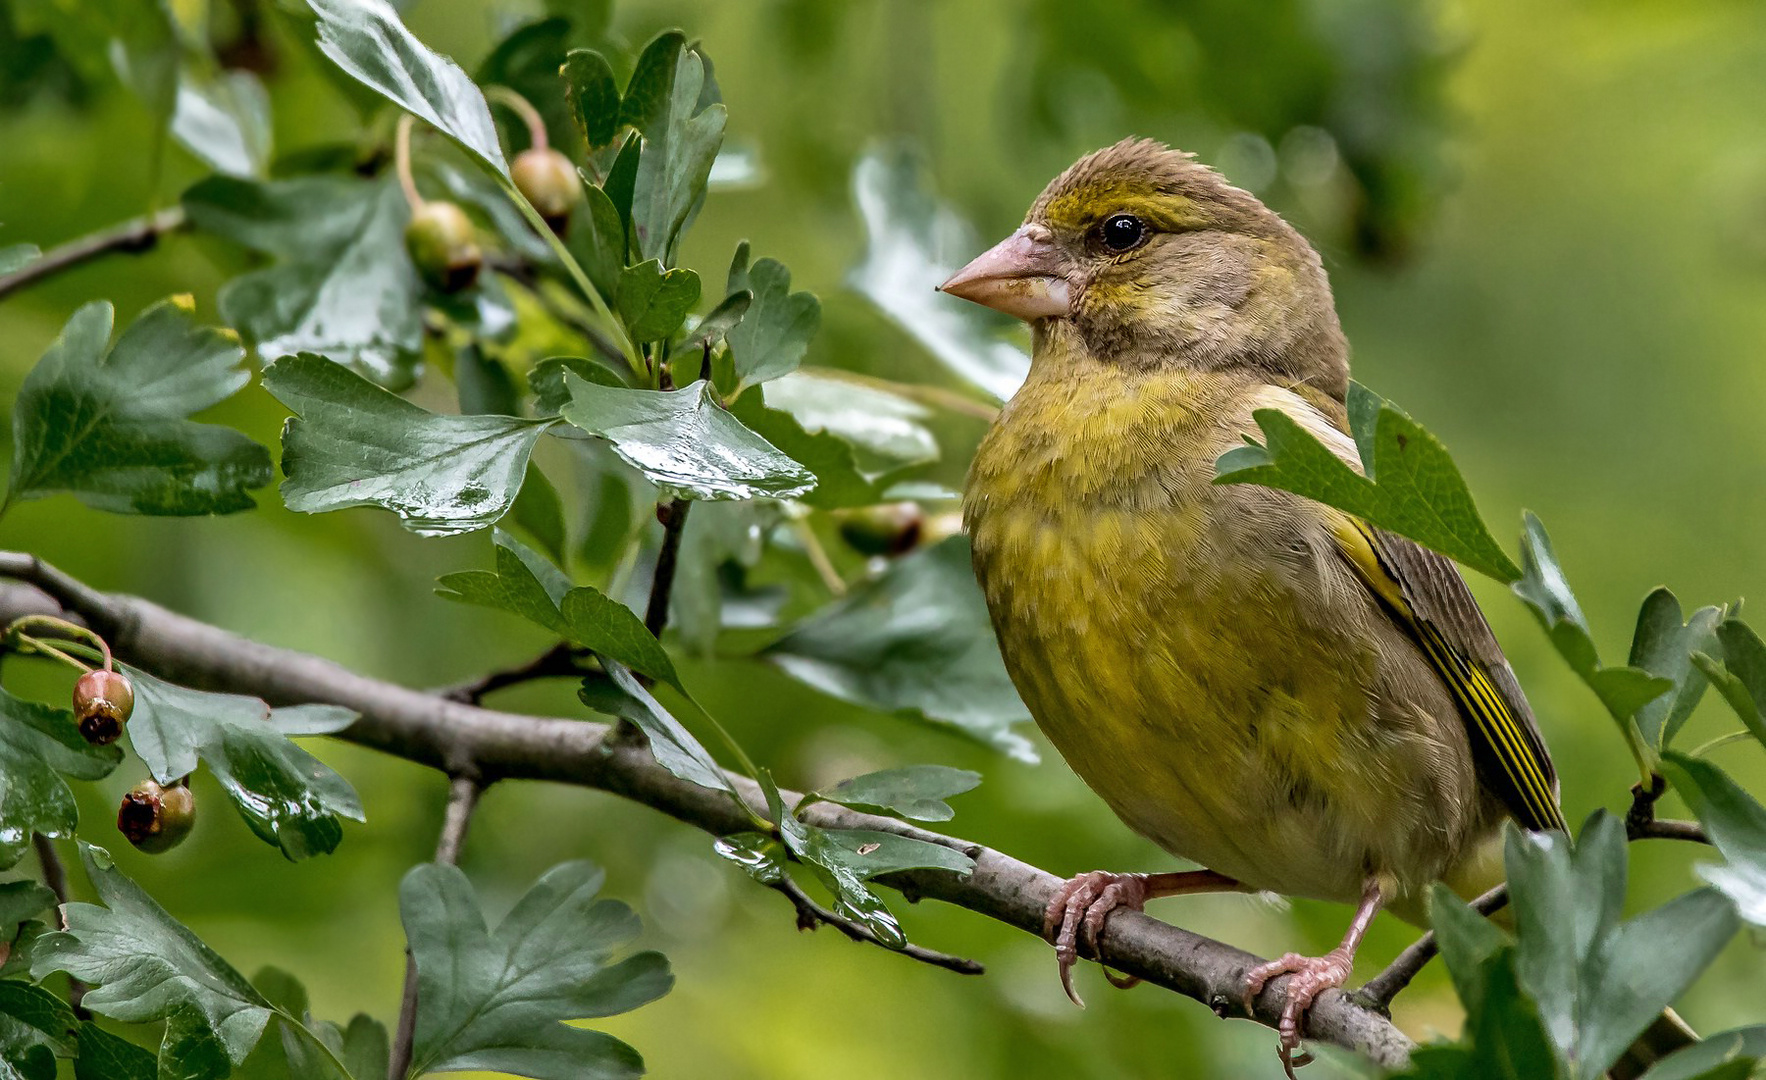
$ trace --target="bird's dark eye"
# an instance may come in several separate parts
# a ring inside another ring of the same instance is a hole
[[[1115,214],[1105,219],[1099,227],[1099,236],[1104,246],[1114,252],[1126,252],[1140,245],[1147,238],[1147,227],[1141,219],[1131,214]]]

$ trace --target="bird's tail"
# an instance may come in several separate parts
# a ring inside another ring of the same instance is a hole
[[[1638,1037],[1608,1072],[1609,1080],[1636,1080],[1655,1062],[1673,1052],[1698,1041],[1698,1035],[1671,1009],[1667,1009]]]

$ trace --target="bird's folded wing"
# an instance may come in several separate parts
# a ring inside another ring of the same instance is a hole
[[[1520,825],[1531,830],[1566,829],[1558,803],[1556,775],[1531,710],[1503,654],[1465,582],[1450,560],[1403,537],[1372,527],[1358,518],[1342,513],[1333,530],[1340,549],[1366,585],[1413,638],[1452,693],[1465,720],[1479,777],[1501,800]]]

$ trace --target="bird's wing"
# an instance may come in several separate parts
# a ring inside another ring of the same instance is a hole
[[[1558,802],[1555,770],[1528,703],[1478,605],[1450,559],[1344,513],[1333,531],[1342,552],[1366,585],[1413,638],[1455,698],[1466,724],[1479,779],[1497,795],[1519,824],[1530,830],[1567,830]]]
[[[1332,531],[1340,550],[1366,586],[1413,639],[1452,694],[1464,719],[1479,780],[1495,793],[1520,825],[1534,831],[1567,830],[1558,801],[1555,769],[1526,698],[1472,594],[1452,561],[1403,537],[1372,526],[1353,515],[1332,510]],[[1342,403],[1307,387],[1274,395],[1268,403],[1284,409],[1357,471],[1362,468]]]

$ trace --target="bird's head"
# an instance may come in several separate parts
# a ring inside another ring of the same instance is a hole
[[[1312,246],[1274,212],[1189,155],[1148,140],[1127,140],[1083,158],[1051,182],[1035,202],[1020,229],[949,278],[941,290],[1030,321],[1040,336],[1074,330],[1092,358],[1135,367],[1170,366],[1209,371],[1241,370],[1277,382],[1304,383],[1341,397],[1347,385],[1347,351],[1324,270]]]

